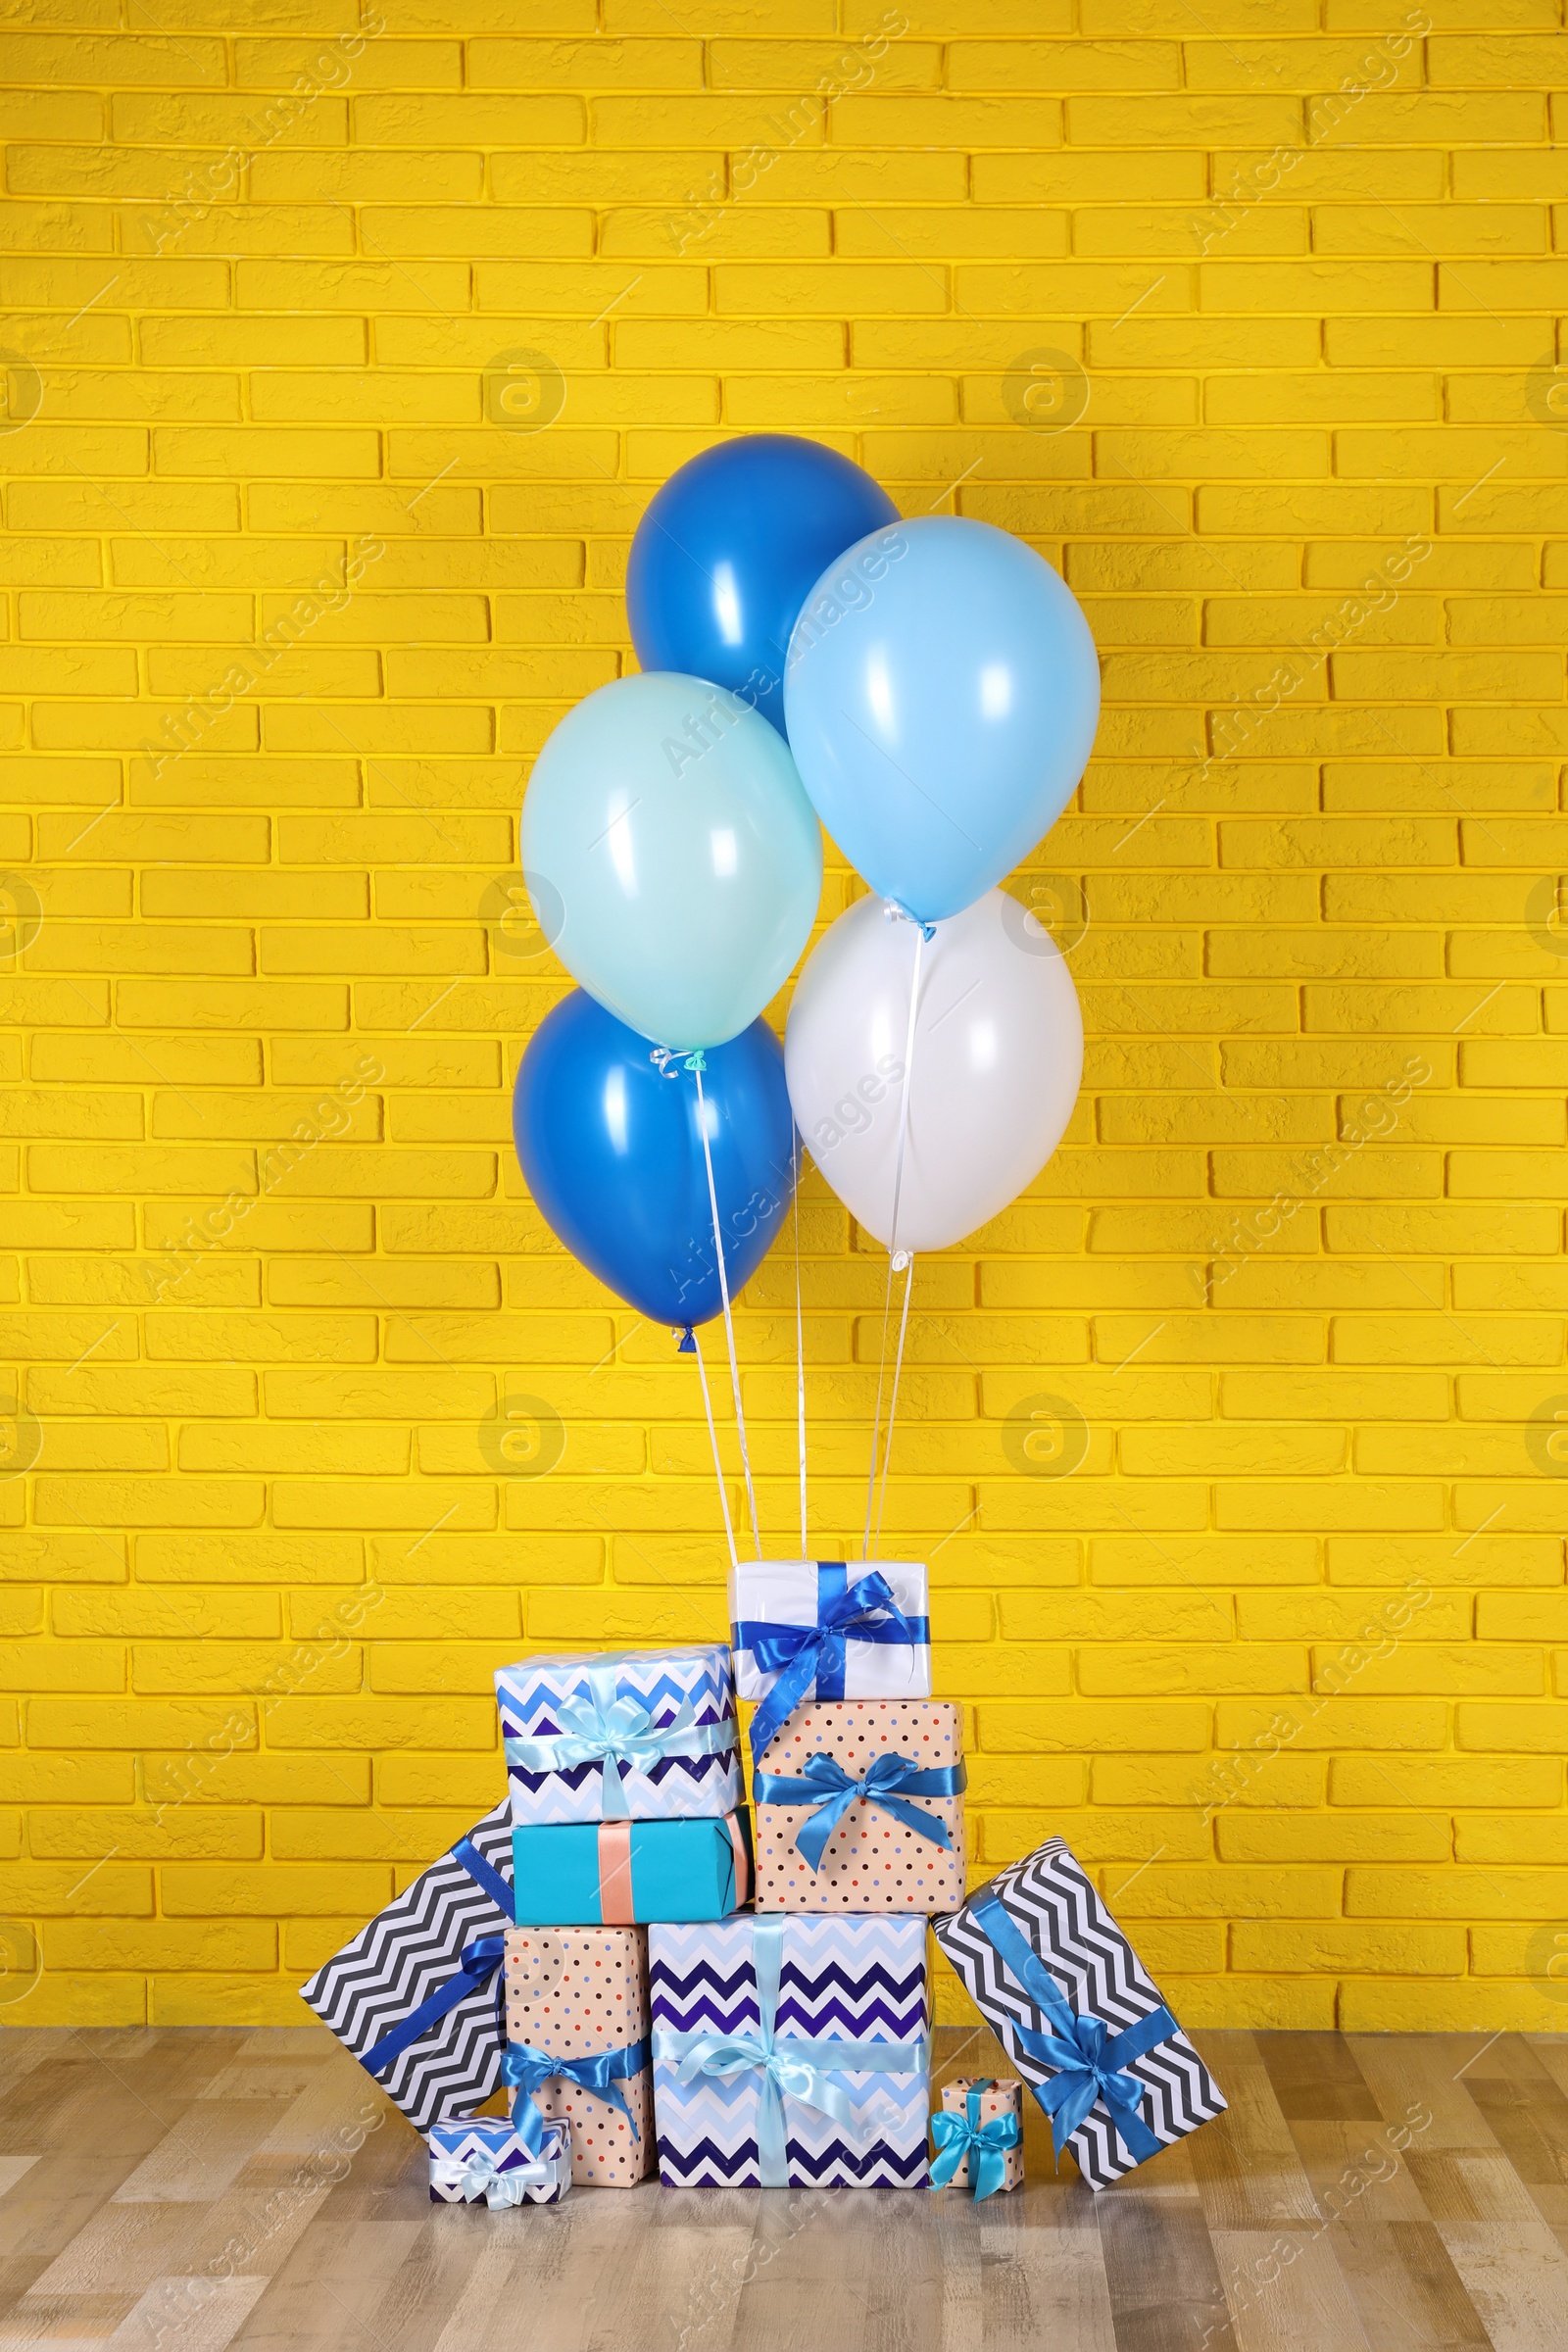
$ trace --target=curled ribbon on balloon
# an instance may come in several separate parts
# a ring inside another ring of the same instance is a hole
[[[938,2151],[930,2170],[930,2185],[933,2190],[949,2185],[964,2162],[969,2159],[969,2180],[977,2203],[1002,2188],[1005,2179],[1005,2152],[1021,2143],[1021,2124],[1015,2112],[992,2118],[983,2124],[980,2119],[980,2089],[972,2089],[966,2094],[965,2112],[939,2111],[931,2117],[931,2132]]]
[[[786,2096],[831,2117],[853,2139],[857,2127],[848,2093],[832,2075],[857,2072],[904,2074],[929,2071],[926,2042],[901,2044],[875,2038],[776,2036],[775,2024],[782,1968],[783,1919],[758,1919],[753,1926],[753,1957],[760,2022],[756,2033],[702,2034],[656,2027],[653,2036],[654,2064],[670,2068],[685,2085],[704,2075],[725,2078],[752,2072],[760,2074],[757,2144],[761,2187],[789,2186],[784,2100]]]
[[[666,1724],[657,1726],[650,1710],[634,1697],[616,1695],[614,1669],[593,1668],[587,1672],[588,1696],[576,1694],[556,1709],[562,1729],[553,1736],[505,1739],[506,1762],[532,1774],[561,1771],[582,1763],[600,1763],[603,1768],[602,1810],[605,1820],[630,1818],[623,1778],[628,1771],[648,1772],[664,1757],[677,1755],[691,1757],[722,1753],[736,1745],[735,1726],[729,1722],[697,1725],[690,1699],[684,1700]]]
[[[842,1696],[845,1644],[850,1637],[919,1646],[927,1640],[926,1620],[906,1618],[897,1607],[891,1587],[879,1571],[872,1571],[833,1597],[819,1598],[817,1623],[812,1627],[778,1624],[742,1624],[734,1629],[735,1647],[749,1649],[760,1669],[778,1677],[767,1695],[758,1706],[749,1735],[755,1764],[790,1714],[814,1685],[828,1679],[824,1669],[836,1668],[837,1689],[818,1689],[819,1697]]]
[[[812,1807],[812,1818],[801,1825],[794,1841],[813,1873],[819,1871],[825,1846],[852,1804],[862,1799],[885,1810],[916,1836],[951,1850],[951,1838],[946,1825],[920,1809],[911,1798],[956,1796],[967,1786],[965,1765],[948,1768],[921,1768],[916,1760],[891,1751],[879,1755],[861,1777],[854,1780],[835,1759],[822,1752],[812,1753],[799,1779],[756,1772],[752,1790],[756,1803]]]
[[[664,1078],[675,1079],[681,1069],[691,1073],[704,1073],[708,1067],[705,1053],[700,1049],[685,1054],[667,1048],[655,1048],[648,1056]]]
[[[1179,2031],[1173,2015],[1161,2004],[1131,2026],[1113,2034],[1102,2019],[1074,2014],[1042,1961],[989,1889],[971,1900],[967,1913],[998,1953],[1009,1975],[1032,2003],[1051,2021],[1052,2033],[1012,2025],[1011,2034],[1022,2053],[1056,2070],[1050,2082],[1030,2086],[1052,2120],[1056,2158],[1098,2102],[1103,2104],[1113,2128],[1136,2164],[1150,2159],[1162,2145],[1143,2122],[1140,2112],[1147,2085],[1125,2069],[1146,2054]]]
[[[640,2075],[649,2063],[649,2044],[646,2037],[620,2049],[575,2058],[558,2057],[526,2043],[508,2043],[502,2061],[501,2082],[519,2094],[513,2104],[513,2129],[533,2159],[540,2157],[545,2120],[532,2095],[549,2080],[564,2079],[593,2092],[624,2115],[635,2139],[641,2139],[637,2122],[616,2083]]]
[[[466,2156],[431,2155],[430,2187],[450,2198],[460,2195],[466,2202],[476,2201],[482,2194],[488,2207],[493,2210],[521,2205],[529,2188],[553,2185],[557,2177],[556,2162],[541,2159],[503,2170],[497,2163],[493,2151],[487,2148]]]

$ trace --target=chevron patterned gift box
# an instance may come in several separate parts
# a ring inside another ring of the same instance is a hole
[[[925,2182],[929,2055],[924,1918],[835,1915],[735,1919],[690,1926],[656,1924],[649,1929],[655,2099],[661,2180],[667,2186],[916,2186]]]
[[[1131,1946],[1064,1841],[1058,1838],[975,1891],[955,1914],[932,1921],[937,1941],[1052,2121],[1057,2157],[1069,2146],[1086,2182],[1098,2191],[1225,2110],[1226,2103]]]
[[[302,1997],[419,2132],[482,2104],[499,2081],[502,2054],[497,1973],[513,1912],[511,1831],[504,1803],[427,1870],[300,1988]]]
[[[496,2118],[435,2126],[427,2136],[430,2162],[430,2198],[432,2202],[484,2202],[494,2211],[526,2202],[560,2202],[571,2184],[571,2133],[568,2122],[544,2125],[538,2156],[531,2154],[510,2123]]]
[[[754,1769],[753,1791],[757,1812],[757,1906],[760,1911],[936,1912],[949,1910],[964,1897],[965,1856],[961,1709],[952,1701],[883,1700],[809,1701],[796,1709],[768,1748],[765,1769]]]
[[[727,1645],[539,1656],[495,1672],[514,1826],[714,1816],[732,1813],[743,1800],[733,1671]]]
[[[791,1712],[807,1699],[930,1697],[932,1687],[926,1567],[917,1563],[888,1562],[853,1571],[843,1562],[758,1561],[740,1563],[729,1574],[729,1607],[739,1694],[760,1702],[749,1733],[755,1765]]]

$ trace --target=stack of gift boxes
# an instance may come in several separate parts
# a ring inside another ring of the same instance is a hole
[[[1102,2186],[1224,2107],[1207,2074],[1076,1860],[1057,1839],[967,1896],[960,1707],[933,1697],[924,1568],[760,1561],[738,1566],[729,1586],[733,1645],[536,1657],[496,1674],[509,1796],[303,1986],[304,1997],[429,2142],[431,2198],[497,2205],[559,2200],[569,2183],[630,2187],[657,2168],[664,2185],[960,2186],[982,2196],[1022,2180],[1019,2081],[957,2081],[931,2119],[927,1923],[1092,2187]],[[750,1729],[755,1842],[744,1802],[737,1696],[756,1702]],[[503,2085],[509,2120],[474,2114]]]

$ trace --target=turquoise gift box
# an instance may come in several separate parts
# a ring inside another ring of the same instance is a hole
[[[513,1828],[515,1924],[535,1927],[710,1921],[724,1918],[748,1902],[753,1882],[749,1817],[744,1811],[721,1816],[570,1824],[528,1824]]]

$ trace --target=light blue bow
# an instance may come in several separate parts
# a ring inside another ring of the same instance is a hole
[[[931,2130],[938,2153],[931,2167],[930,2185],[933,2190],[949,2185],[965,2160],[969,2158],[969,2180],[977,2203],[1002,2188],[1005,2180],[1005,2152],[1019,2144],[1021,2137],[1020,2120],[1014,2112],[980,2122],[980,2094],[990,2084],[982,2084],[966,2092],[965,2112],[943,2110],[932,2115]]]
[[[697,1725],[691,1700],[683,1700],[669,1723],[657,1727],[649,1709],[634,1697],[617,1695],[614,1669],[593,1668],[587,1671],[588,1696],[578,1692],[556,1708],[561,1731],[543,1738],[510,1737],[504,1742],[507,1763],[530,1773],[549,1773],[595,1761],[603,1766],[602,1812],[605,1820],[630,1818],[623,1777],[630,1771],[646,1773],[663,1757],[677,1755],[692,1757],[724,1752],[736,1744],[735,1725],[725,1722]]]
[[[858,1781],[824,1751],[811,1754],[799,1779],[754,1771],[753,1794],[755,1803],[812,1807],[811,1818],[800,1826],[794,1841],[813,1873],[819,1871],[825,1846],[851,1806],[860,1798],[892,1814],[908,1832],[951,1851],[951,1838],[946,1825],[909,1800],[915,1797],[952,1797],[966,1787],[965,1766],[922,1768],[916,1760],[889,1751],[879,1755]]]
[[[556,2162],[541,2160],[504,2170],[498,2166],[493,2150],[487,2147],[463,2158],[448,2153],[431,2156],[430,2187],[451,2197],[459,2194],[469,2203],[482,2195],[491,2210],[521,2205],[529,2188],[551,2185],[557,2178]]]
[[[698,2034],[656,2027],[653,2036],[654,2064],[671,2069],[680,2082],[690,2084],[700,2074],[726,2078],[746,2072],[760,2072],[758,2141],[760,2186],[789,2186],[784,2102],[785,2095],[833,2118],[853,2137],[856,2128],[849,2093],[830,2076],[853,2072],[906,2074],[929,2071],[926,2043],[899,2044],[880,2039],[790,2036],[780,2040],[775,2034],[784,1926],[782,1919],[757,1919],[752,1928],[760,2028],[756,2034]]]

